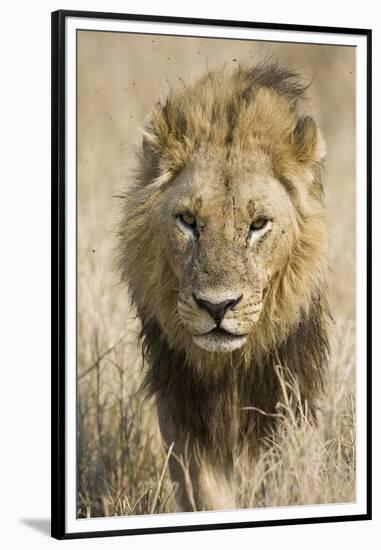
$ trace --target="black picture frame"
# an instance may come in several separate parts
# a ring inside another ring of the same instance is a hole
[[[371,277],[372,248],[371,241],[371,209],[372,113],[372,30],[366,29],[281,24],[257,22],[155,16],[151,15],[134,15],[121,13],[89,12],[60,10],[52,13],[51,56],[51,122],[51,181],[52,280],[51,295],[52,300],[51,331],[52,344],[51,407],[51,458],[52,462],[51,485],[51,533],[54,538],[65,539],[176,532],[181,531],[188,532],[215,529],[226,529],[349,521],[368,520],[372,518],[372,458],[371,386],[372,382],[371,363],[371,306],[372,302]],[[65,317],[65,254],[67,245],[65,237],[65,126],[66,122],[65,101],[65,25],[68,17],[82,18],[123,20],[165,23],[179,23],[220,27],[240,27],[248,29],[268,29],[290,31],[306,31],[314,33],[329,33],[361,35],[366,37],[367,49],[367,150],[366,154],[367,178],[367,386],[367,508],[366,513],[357,515],[318,517],[228,523],[125,529],[107,531],[67,532],[66,527],[65,492],[65,432],[66,428],[65,407],[65,365],[66,358]]]

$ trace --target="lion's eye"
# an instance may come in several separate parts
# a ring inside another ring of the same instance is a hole
[[[187,212],[188,213],[182,213],[177,216],[178,218],[184,226],[193,230],[196,229],[197,221],[196,223],[196,218],[192,214]]]
[[[266,227],[267,223],[268,223],[268,219],[264,218],[258,218],[252,222],[250,226],[250,231],[253,232],[258,231]]]

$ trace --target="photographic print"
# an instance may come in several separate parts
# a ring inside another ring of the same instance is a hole
[[[370,31],[135,16],[60,11],[53,14],[53,309],[53,369],[52,528],[58,538],[370,518],[369,391],[369,264],[370,125]]]

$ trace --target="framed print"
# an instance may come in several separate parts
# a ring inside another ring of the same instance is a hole
[[[371,519],[370,355],[371,259],[371,30],[87,12],[57,11],[52,14],[52,533],[57,539],[340,521]]]

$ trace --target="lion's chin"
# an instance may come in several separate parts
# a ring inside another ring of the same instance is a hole
[[[224,331],[222,332],[215,332],[213,331],[206,334],[199,335],[193,336],[193,340],[198,346],[204,350],[211,352],[219,352],[226,353],[231,352],[239,348],[244,345],[247,340],[247,336],[243,335],[241,336],[230,334]]]

